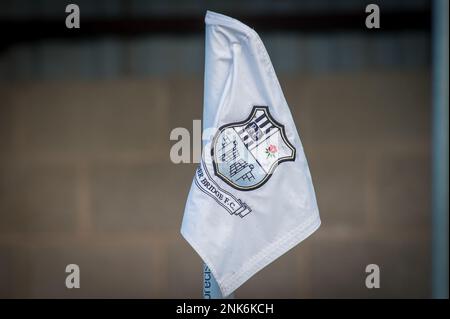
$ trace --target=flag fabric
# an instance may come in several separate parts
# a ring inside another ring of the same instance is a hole
[[[268,54],[259,36],[254,30],[235,19],[216,13],[208,11],[205,18],[206,29],[203,128],[204,132],[202,159],[196,171],[187,200],[180,232],[208,266],[217,282],[224,297],[229,295],[253,275],[312,234],[321,224],[310,172],[300,138]]]

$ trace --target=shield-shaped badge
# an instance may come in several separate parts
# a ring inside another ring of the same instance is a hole
[[[240,122],[232,123],[220,127],[213,140],[211,152],[212,156],[215,175],[220,178],[229,185],[239,190],[252,190],[261,186],[269,180],[278,165],[284,161],[295,161],[295,149],[286,136],[284,126],[275,120],[271,115],[267,106],[254,106],[249,116],[246,120]]]

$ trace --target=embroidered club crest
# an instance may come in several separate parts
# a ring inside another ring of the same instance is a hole
[[[213,161],[214,173],[225,182],[229,185],[237,189],[246,191],[255,189],[263,185],[272,175],[280,163],[287,161],[294,161],[296,150],[286,137],[284,126],[273,119],[267,106],[254,106],[248,118],[241,122],[232,123],[222,126],[218,131],[213,140],[211,152]]]

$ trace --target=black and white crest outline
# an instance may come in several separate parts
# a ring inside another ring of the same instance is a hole
[[[280,163],[288,161],[295,161],[296,153],[296,149],[287,138],[284,125],[275,120],[270,113],[268,106],[254,106],[251,111],[249,116],[243,121],[226,124],[220,127],[214,137],[211,147],[211,152],[214,174],[227,184],[235,189],[243,191],[249,191],[259,188],[267,182],[273,174]]]

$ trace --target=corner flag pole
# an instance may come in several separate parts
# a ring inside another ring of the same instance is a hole
[[[449,40],[449,3],[445,0],[434,0],[433,5],[433,105],[432,117],[433,121],[432,130],[432,227],[432,297],[445,299],[449,297],[448,276],[449,270],[448,257],[448,231],[449,203],[448,199],[449,183],[449,172],[448,168],[449,154],[449,123],[448,119],[449,113],[449,96],[448,92],[449,76],[448,70],[449,66],[448,50]]]

